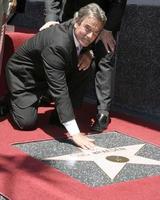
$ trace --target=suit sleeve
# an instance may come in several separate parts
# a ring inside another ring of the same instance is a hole
[[[105,27],[105,29],[115,32],[117,32],[120,28],[122,18],[124,13],[127,0],[112,0],[114,1],[110,1],[107,13],[107,21]]]
[[[62,9],[62,5],[63,1],[62,3],[63,0],[46,0],[45,3],[45,22],[52,21],[59,21],[59,16]]]
[[[75,118],[73,111],[71,100],[69,94],[66,78],[65,68],[66,68],[68,62],[67,57],[69,57],[69,56],[66,51],[65,53],[63,48],[56,47],[49,47],[42,52],[42,56],[44,64],[44,68],[48,85],[49,85],[49,89],[51,94],[55,101],[56,107],[61,123],[64,123],[71,120]]]

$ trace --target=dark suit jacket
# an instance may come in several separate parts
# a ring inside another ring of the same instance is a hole
[[[72,18],[75,12],[81,8],[81,7],[86,5],[90,3],[96,3],[101,6],[101,7],[105,12],[108,20],[107,21],[105,27],[108,30],[112,30],[110,31],[116,32],[119,30],[126,3],[127,0],[94,0],[96,1],[90,0],[47,0],[45,1],[46,13],[46,17],[45,21],[47,22],[52,20],[61,22]]]
[[[25,8],[26,0],[17,0],[16,12],[24,12],[25,10]]]
[[[32,38],[25,42],[25,44],[19,48],[17,52],[11,57],[7,65],[6,69],[6,73],[9,90],[10,90],[12,99],[19,107],[24,108],[29,106],[37,101],[39,94],[49,86],[50,92],[55,101],[60,119],[62,123],[70,120],[75,118],[74,117],[72,106],[68,90],[67,80],[76,68],[77,71],[77,54],[75,45],[73,37],[73,26],[69,20],[63,24],[57,25],[49,28],[40,32]]]

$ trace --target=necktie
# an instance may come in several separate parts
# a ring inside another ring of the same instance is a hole
[[[76,47],[77,53],[78,57],[79,56],[81,49],[81,47],[79,46]]]

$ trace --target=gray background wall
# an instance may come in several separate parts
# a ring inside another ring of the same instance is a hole
[[[159,37],[160,33],[160,1],[156,0],[147,0],[143,1],[137,0],[129,0],[126,8],[120,33],[118,46],[117,51],[117,62],[116,66],[117,70],[116,74],[115,97],[113,106],[114,110],[118,110],[125,113],[138,116],[142,118],[151,120],[159,122],[160,116],[160,41]]]

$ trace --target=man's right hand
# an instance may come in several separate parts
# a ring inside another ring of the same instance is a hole
[[[41,31],[53,25],[59,24],[59,22],[55,21],[50,21],[46,23],[38,30]]]
[[[98,42],[98,40],[102,40],[103,43],[108,53],[112,52],[113,53],[114,53],[116,45],[116,42],[113,36],[112,31],[109,31],[104,29],[104,31],[103,29],[97,40]]]
[[[74,143],[83,149],[94,149],[95,145],[93,142],[94,142],[94,139],[88,138],[88,137],[83,134],[85,133],[78,133],[80,134],[73,135],[71,138]]]
[[[91,65],[91,64],[93,57],[93,56],[90,51],[88,51],[84,53],[80,56],[79,55],[78,65],[79,71],[83,70],[84,71],[88,69]]]

